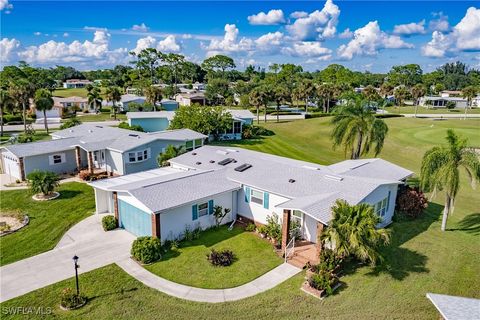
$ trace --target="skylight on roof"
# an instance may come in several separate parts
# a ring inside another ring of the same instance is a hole
[[[226,159],[219,161],[218,164],[223,166],[228,164],[234,161],[234,159],[232,158],[226,158]]]
[[[247,163],[246,163],[244,164],[243,164],[235,168],[234,170],[238,172],[242,172],[252,167],[252,165]]]

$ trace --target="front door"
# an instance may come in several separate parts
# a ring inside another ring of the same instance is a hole
[[[105,151],[103,150],[97,150],[99,151],[94,151],[94,166],[97,168],[101,168],[105,163]]]
[[[302,212],[298,210],[292,210],[291,213],[291,222],[290,220],[291,225],[291,229],[293,233],[292,236],[294,236],[299,240],[304,238],[304,227],[303,216],[304,216],[303,212]]]

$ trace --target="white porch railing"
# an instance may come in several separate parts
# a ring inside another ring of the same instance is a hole
[[[285,258],[285,262],[287,262],[289,256],[294,253],[295,241],[295,237],[292,237],[292,238],[289,242],[285,248],[285,252],[284,254]]]

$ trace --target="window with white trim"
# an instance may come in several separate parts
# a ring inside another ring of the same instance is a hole
[[[198,205],[198,217],[204,216],[208,214],[208,202],[203,203],[199,204]]]
[[[264,200],[264,192],[252,189],[251,190],[251,202],[253,202],[263,206]]]
[[[147,160],[150,158],[150,148],[139,151],[132,152],[128,152],[128,155],[129,163],[133,163],[140,162]]]
[[[49,156],[49,163],[50,165],[54,165],[59,164],[67,162],[66,161],[65,153],[62,153],[58,154],[54,154]]]
[[[374,205],[374,209],[377,215],[381,217],[384,217],[387,211],[388,201],[388,197],[387,197],[382,200],[378,202]]]

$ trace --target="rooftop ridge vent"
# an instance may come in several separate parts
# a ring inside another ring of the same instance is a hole
[[[232,149],[228,149],[227,147],[226,151],[231,152],[240,152],[238,150]]]
[[[242,172],[252,167],[252,165],[247,163],[246,163],[244,164],[243,164],[235,168],[234,170],[238,172]]]
[[[129,134],[130,137],[138,137],[138,135],[136,134]]]
[[[343,177],[335,175],[331,175],[327,174],[326,176],[325,174],[325,178],[331,180],[338,181],[342,181],[343,179]]]
[[[232,158],[226,158],[226,159],[219,161],[218,164],[224,166],[232,162],[234,162],[234,159]]]
[[[221,150],[217,150],[216,153],[224,155],[227,155],[229,153],[227,151]]]
[[[302,168],[312,170],[321,170],[321,168],[311,166],[305,165],[303,165]]]
[[[371,162],[365,162],[363,163],[362,163],[358,165],[351,167],[350,166],[350,170],[353,170],[361,167],[366,165],[370,163]]]

